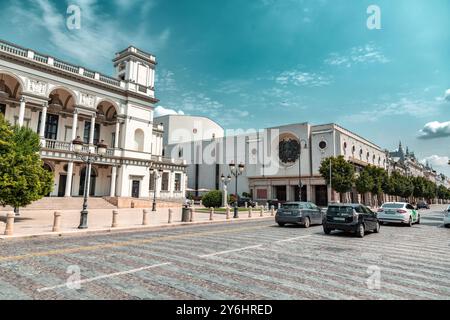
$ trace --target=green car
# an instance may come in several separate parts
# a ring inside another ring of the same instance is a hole
[[[381,208],[378,211],[378,218],[381,223],[394,223],[403,224],[407,225],[411,227],[414,224],[420,224],[420,213],[411,204],[404,202],[388,202],[383,204]]]

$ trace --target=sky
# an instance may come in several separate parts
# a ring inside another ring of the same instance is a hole
[[[61,1],[39,0],[0,0],[0,38],[110,75],[114,72],[112,62],[115,52],[132,45],[157,55],[156,97],[161,100],[156,106],[157,114],[176,113],[208,116],[228,129],[255,129],[291,123],[309,122],[313,124],[336,123],[389,150],[396,149],[400,140],[423,161],[428,160],[437,170],[450,175],[450,167],[447,163],[450,156],[450,0],[251,0],[247,1],[231,0],[81,0]],[[66,27],[68,5],[78,5],[81,10],[80,30]],[[380,8],[380,29],[369,29],[366,22],[373,14],[366,11],[371,4]]]

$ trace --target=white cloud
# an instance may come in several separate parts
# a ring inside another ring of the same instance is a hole
[[[422,139],[433,139],[446,137],[450,137],[450,121],[446,122],[441,122],[435,121],[433,122],[427,123],[424,127],[424,128],[419,131],[419,138]]]
[[[359,112],[349,115],[343,117],[343,120],[354,122],[373,122],[385,117],[390,117],[394,116],[407,115],[413,116],[419,118],[436,114],[440,103],[436,101],[426,101],[418,99],[414,99],[406,97],[403,97],[397,101],[373,105],[370,109]]]
[[[423,164],[429,163],[431,166],[436,167],[447,167],[450,159],[449,157],[445,156],[432,155],[432,156],[427,157],[420,161]]]
[[[166,108],[162,106],[157,106],[154,111],[154,117],[159,117],[167,115],[184,115],[184,112],[180,110],[179,111],[173,110],[175,109]]]
[[[328,85],[332,83],[331,77],[319,73],[300,71],[302,70],[294,69],[296,70],[284,71],[274,79],[277,84],[284,85],[294,85],[300,87],[320,87]]]
[[[446,90],[446,91],[444,96],[446,101],[450,101],[450,89]]]
[[[332,66],[340,66],[351,67],[358,64],[377,63],[382,63],[380,64],[388,63],[389,59],[382,53],[381,49],[372,43],[370,43],[363,46],[352,47],[348,52],[342,53],[331,53],[327,59],[325,59],[325,63]]]
[[[110,64],[110,60],[114,53],[130,44],[138,45],[152,44],[152,51],[165,45],[171,32],[167,29],[158,34],[149,34],[146,25],[149,19],[137,18],[133,22],[136,27],[128,31],[123,27],[123,20],[113,17],[102,11],[97,0],[74,0],[67,3],[80,6],[81,12],[81,29],[68,30],[66,24],[67,13],[48,0],[37,0],[35,1],[14,1],[7,9],[0,13],[0,19],[7,21],[10,16],[14,17],[10,22],[18,31],[28,35],[34,32],[37,36],[43,33],[47,33],[48,45],[62,53],[75,59],[88,66],[93,66]],[[131,4],[142,5],[142,11],[149,10],[150,6],[142,0],[136,0]],[[130,5],[123,1],[117,0],[116,4],[123,6]]]

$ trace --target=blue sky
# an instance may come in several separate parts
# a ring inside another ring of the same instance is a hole
[[[422,159],[429,157],[435,168],[450,174],[449,166],[445,164],[450,156],[450,90],[450,57],[450,1],[446,0],[332,0],[253,0],[249,1],[227,0],[117,0],[111,1],[85,0],[71,1],[29,0],[19,1],[2,0],[0,38],[109,74],[113,73],[111,60],[116,52],[131,44],[157,55],[158,63],[156,95],[160,100],[159,109],[211,117],[227,128],[258,128],[305,121],[315,124],[335,122],[371,140],[384,148],[395,149],[400,139]],[[65,25],[68,4],[78,4],[82,9],[80,30],[68,30]],[[381,8],[381,30],[370,30],[366,27],[367,7],[373,3]]]

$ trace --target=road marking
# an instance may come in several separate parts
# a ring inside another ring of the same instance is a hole
[[[70,282],[70,285],[75,285],[87,283],[100,280],[114,277],[123,275],[130,274],[146,270],[158,267],[170,265],[172,263],[160,263],[162,264],[157,264],[149,266],[139,268],[126,271],[118,272],[104,275],[91,278],[89,278],[77,281]],[[67,287],[67,283],[59,285],[50,287],[46,287],[38,289],[37,290],[39,293],[42,292],[53,290],[65,287]]]
[[[282,240],[275,241],[275,243],[279,243],[288,242],[300,239],[308,238],[312,236],[313,235],[304,235],[306,236],[302,236],[291,238],[286,239]]]
[[[55,255],[75,253],[87,251],[93,251],[101,249],[105,249],[135,245],[154,243],[164,241],[191,238],[210,235],[232,233],[266,228],[269,226],[265,225],[263,226],[238,228],[232,229],[224,229],[213,231],[208,231],[193,233],[181,234],[169,236],[157,237],[149,239],[140,239],[118,242],[102,244],[98,245],[82,246],[71,248],[50,250],[48,251],[34,252],[26,254],[14,256],[0,256],[0,262],[15,261],[39,257]]]
[[[242,248],[235,249],[218,252],[204,255],[201,255],[198,257],[203,258],[210,257],[224,254],[229,253],[242,251],[246,250],[251,249],[262,247],[262,245],[256,245],[254,246],[250,246]]]

